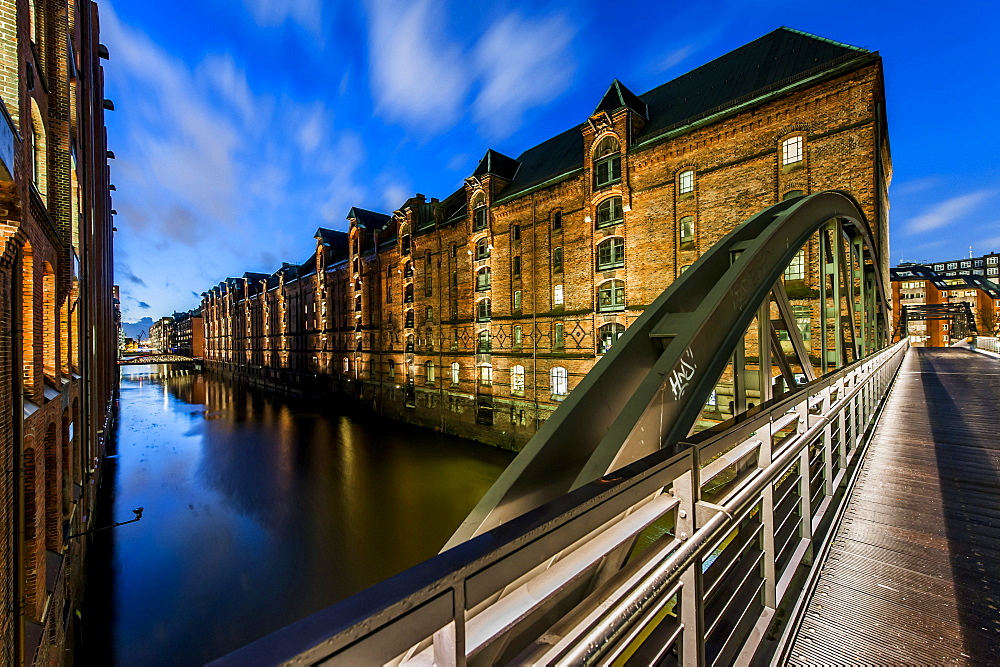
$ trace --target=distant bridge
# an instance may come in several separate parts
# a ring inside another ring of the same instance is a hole
[[[201,360],[181,355],[173,354],[149,354],[120,359],[118,365],[134,365],[157,364],[172,364],[198,362]]]

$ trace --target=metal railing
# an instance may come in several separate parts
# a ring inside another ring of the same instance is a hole
[[[822,522],[835,511],[841,483],[864,449],[865,436],[909,346],[904,340],[757,409],[722,431],[706,430],[673,449],[659,451],[443,553],[380,584],[220,659],[217,664],[305,663],[465,665],[467,660],[540,664],[590,664],[632,659],[648,665],[671,657],[683,664],[728,664],[755,654],[779,608],[796,599],[800,578],[794,576],[800,565],[810,565]]]
[[[996,337],[989,337],[979,336],[976,340],[976,347],[982,350],[1000,354],[1000,343]]]

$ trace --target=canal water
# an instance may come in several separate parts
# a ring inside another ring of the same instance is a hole
[[[143,507],[142,520],[95,534],[77,655],[85,664],[154,665],[201,664],[252,641],[434,555],[512,459],[510,452],[346,410],[333,401],[313,402],[277,396],[206,374],[167,372],[160,366],[135,366],[123,371],[116,436],[104,479],[104,504],[98,523],[104,525],[133,518],[133,508]]]

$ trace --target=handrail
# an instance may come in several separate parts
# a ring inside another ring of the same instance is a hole
[[[834,505],[835,490],[849,467],[856,464],[866,430],[909,345],[903,341],[817,380],[722,431],[701,434],[679,452],[658,451],[433,558],[390,579],[224,657],[212,664],[311,664],[327,660],[343,664],[381,664],[399,659],[412,646],[420,647],[415,659],[462,665],[469,656],[501,650],[491,644],[519,627],[531,632],[517,662],[569,662],[610,659],[643,648],[638,628],[654,623],[671,631],[658,650],[676,650],[685,663],[703,664],[757,649],[752,629],[771,620],[776,606],[793,594],[792,574],[812,550],[814,535]],[[720,599],[718,588],[702,596],[703,578],[735,563],[759,542],[725,538],[749,522],[759,524],[764,580],[745,579],[763,591],[764,611],[730,608],[746,591],[737,589],[723,611],[739,618],[736,628],[706,632]],[[662,538],[581,601],[552,629],[533,624],[534,612],[543,613],[556,600],[581,594],[578,584],[640,532],[667,518],[674,522],[674,535]],[[701,461],[750,441],[760,443],[740,459],[746,473],[735,477],[715,504],[702,501]],[[675,596],[677,627],[668,627],[658,615]],[[784,546],[777,544],[786,521],[796,522],[797,530]],[[786,501],[788,484],[799,490],[791,510]],[[794,426],[796,433],[777,441],[780,430]],[[563,553],[555,567],[544,567],[555,553]],[[491,604],[505,588],[504,604]]]

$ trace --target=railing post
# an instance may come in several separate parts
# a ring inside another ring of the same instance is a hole
[[[465,621],[466,615],[464,595],[464,580],[452,588],[452,596],[454,607],[454,618],[450,623],[433,634],[433,664],[438,667],[466,667],[466,632]]]
[[[775,609],[777,605],[777,591],[775,535],[776,529],[774,511],[774,482],[770,482],[761,492],[762,543],[764,574],[764,604],[766,608]],[[757,431],[761,444],[758,450],[758,468],[762,470],[766,468],[771,464],[773,457],[773,422],[769,422]]]
[[[833,425],[831,421],[827,420],[822,432],[824,479],[824,491],[826,496],[832,496],[833,492],[833,476],[832,445]],[[823,400],[821,414],[826,417],[831,409],[831,402],[830,398],[831,390],[829,386],[823,389]],[[842,378],[838,383],[838,400],[843,398],[845,389]]]
[[[681,661],[683,665],[699,667],[705,664],[704,641],[704,602],[701,559],[697,558],[681,575],[680,620],[683,627],[681,642]],[[679,501],[675,531],[678,538],[683,541],[689,539],[697,528],[696,514],[697,504],[700,498],[700,457],[697,447],[690,446],[688,452],[688,470],[673,481],[672,493]]]

